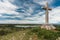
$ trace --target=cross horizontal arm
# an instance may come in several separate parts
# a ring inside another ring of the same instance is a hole
[[[47,8],[43,8],[41,9],[47,10]],[[48,8],[48,10],[53,10],[50,8]]]

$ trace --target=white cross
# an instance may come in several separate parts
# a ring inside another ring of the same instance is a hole
[[[47,25],[49,22],[48,11],[49,10],[50,10],[52,9],[48,7],[48,2],[46,2],[46,4],[44,8],[43,8],[46,12],[45,17],[45,21]]]

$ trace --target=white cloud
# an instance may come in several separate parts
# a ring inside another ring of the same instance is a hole
[[[39,21],[35,22],[37,21],[33,21],[23,20],[2,20],[1,19],[0,24],[28,24],[26,23],[31,24],[38,24],[42,22]]]
[[[0,17],[4,18],[9,17],[20,17],[21,19],[22,15],[21,13],[19,16],[19,13],[15,11],[18,7],[17,6],[12,4],[13,3],[10,3],[11,0],[3,0],[3,2],[0,1]],[[2,14],[7,14],[14,15],[16,16],[2,16]],[[15,0],[12,0],[13,1]]]
[[[14,11],[14,10],[18,7],[12,4],[7,0],[6,0],[3,2],[0,1],[0,14],[3,13],[9,13],[7,14],[11,13],[9,14],[14,13],[18,13]]]
[[[53,8],[52,11],[49,12],[49,23],[59,24],[57,23],[60,22],[60,5],[59,7]],[[45,12],[41,12],[37,14],[32,17],[28,17],[24,19],[29,20],[33,20],[32,23],[36,23],[37,21],[38,24],[43,23],[45,23],[45,15],[40,16],[39,14],[43,14]],[[36,22],[33,22],[34,21]]]
[[[31,23],[38,24],[46,22],[45,21],[45,15],[40,16],[40,15],[46,13],[44,12],[43,11],[39,13],[34,15],[35,16],[29,17],[24,18],[24,16],[24,15],[28,16],[32,15],[28,13],[32,12],[31,13],[34,11],[30,8],[31,9],[27,10],[28,11],[26,14],[24,13],[22,14],[21,12],[20,14],[14,10],[18,8],[18,7],[12,4],[7,0],[8,1],[5,0],[4,2],[0,2],[0,17],[6,18],[7,17],[15,18],[16,17],[23,18],[26,20],[0,20],[0,23],[6,23],[10,24],[11,22],[11,24],[16,23],[14,24],[18,23],[16,24],[22,24],[23,22],[23,24],[27,23]],[[53,8],[51,12],[50,10],[49,17],[49,22],[52,23],[56,23],[60,22],[60,5],[59,7]],[[40,4],[43,5],[45,4],[45,1],[43,0],[44,1],[40,0],[41,1],[37,0],[34,0],[35,2]],[[11,17],[13,16],[3,16],[1,15],[6,13],[7,14],[17,15],[15,16]],[[50,3],[54,0],[46,0]],[[12,2],[13,2],[13,1],[12,0]]]
[[[41,5],[45,5],[47,1],[49,4],[52,4],[53,0],[35,0],[33,1]]]
[[[49,18],[51,23],[56,23],[60,22],[60,6],[57,7],[52,9],[52,10],[49,14],[50,18]]]

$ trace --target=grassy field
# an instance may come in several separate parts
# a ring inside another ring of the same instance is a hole
[[[39,27],[35,27],[31,28],[31,27],[26,28],[20,27],[15,27],[12,25],[7,26],[5,25],[6,26],[1,26],[0,29],[0,40],[60,40],[60,25],[55,25],[57,29],[55,30],[48,30],[42,29]]]

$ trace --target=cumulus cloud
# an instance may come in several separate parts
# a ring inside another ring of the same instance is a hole
[[[23,8],[24,6],[23,7],[21,7],[20,6],[19,7],[13,4],[11,2],[14,2],[14,0],[3,0],[3,2],[0,1],[0,18],[4,19],[4,18],[13,18],[14,19],[14,18],[21,18],[22,20],[10,20],[10,19],[6,19],[6,20],[0,20],[0,23],[4,23],[4,24],[7,23],[7,24],[10,24],[11,23],[11,24],[22,24],[23,23],[23,24],[29,23],[29,24],[32,23],[32,24],[42,24],[42,23],[45,23],[45,11],[41,11],[39,12],[39,10],[38,11],[34,9],[38,7],[35,7],[36,6],[35,4],[32,4],[33,5],[33,7],[32,6],[30,7],[31,4],[30,3],[28,7],[29,7],[29,10],[22,10],[24,13],[18,12],[15,10],[19,8]],[[57,23],[60,22],[60,6],[57,7],[52,9],[52,11],[49,12],[49,23]],[[52,4],[53,0],[47,0],[45,1],[45,0],[33,0],[33,2],[34,2],[40,5],[45,5],[45,2],[48,1],[49,4]],[[27,6],[27,4],[26,5],[24,3],[25,7]],[[9,15],[13,15],[13,16],[9,16]],[[33,13],[35,11],[35,13]],[[27,17],[24,17],[27,16]],[[5,14],[7,14],[5,15]],[[32,15],[32,14],[34,14]],[[24,8],[25,9],[25,8]],[[38,8],[39,9],[39,8]]]

